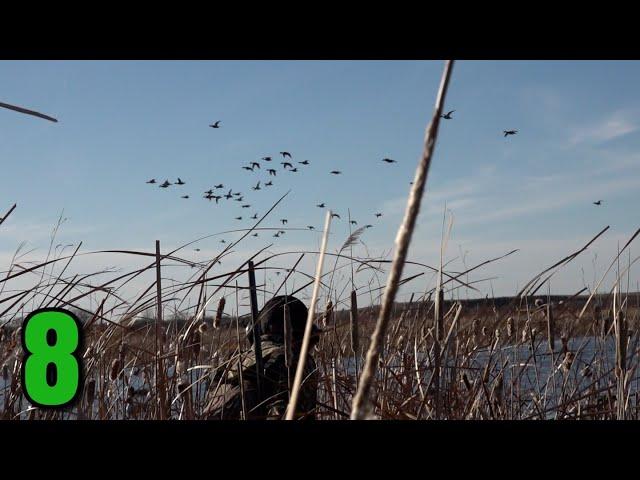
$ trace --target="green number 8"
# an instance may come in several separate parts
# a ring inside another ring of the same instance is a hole
[[[27,400],[36,406],[49,408],[66,406],[74,401],[80,390],[80,359],[77,352],[80,347],[80,323],[76,316],[66,310],[55,308],[47,308],[34,311],[25,319],[22,329],[22,341],[25,354],[22,369],[22,382]]]

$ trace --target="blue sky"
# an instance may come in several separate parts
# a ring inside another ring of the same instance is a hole
[[[347,208],[359,223],[375,225],[361,237],[372,255],[390,254],[433,106],[442,68],[440,61],[178,61],[63,61],[1,62],[0,67],[0,101],[38,110],[58,118],[58,124],[0,109],[0,157],[2,161],[1,212],[16,201],[18,208],[0,230],[0,264],[3,271],[20,241],[26,241],[36,257],[46,255],[50,232],[62,210],[67,218],[56,243],[83,242],[83,251],[103,249],[153,249],[156,238],[169,248],[206,235],[251,225],[233,217],[264,213],[287,189],[292,191],[264,225],[276,227],[280,218],[288,218],[288,227],[322,226],[324,212],[313,205],[323,201],[343,217],[333,223],[330,249],[337,249],[348,235]],[[522,61],[459,61],[454,69],[446,107],[457,111],[443,123],[410,256],[414,261],[437,264],[445,201],[454,216],[453,233],[446,252],[454,270],[461,270],[461,252],[469,266],[519,247],[520,252],[473,275],[475,279],[497,277],[478,286],[484,292],[509,296],[539,271],[584,244],[607,224],[612,228],[583,258],[554,278],[550,287],[558,293],[574,293],[586,282],[592,287],[595,269],[601,275],[617,249],[640,225],[637,205],[640,198],[640,62]],[[238,246],[238,259],[273,241],[272,251],[317,249],[319,233],[291,231],[278,240],[265,233]],[[267,155],[273,156],[279,172],[272,188],[253,193],[251,185],[268,179],[266,172],[250,173],[240,167]],[[240,209],[238,202],[209,203],[201,194],[218,183],[243,192],[250,209]],[[202,252],[185,251],[185,256],[203,260],[220,249],[219,238],[232,239],[238,235],[222,235],[199,243]],[[311,161],[296,174],[282,171],[278,151],[291,151],[294,161]],[[150,178],[174,180],[179,176],[188,184],[164,190],[144,183]],[[83,259],[83,269],[119,262],[119,258]],[[431,277],[426,275],[411,288],[423,290]],[[518,136],[503,138],[503,129],[518,129]],[[397,165],[382,164],[382,157],[397,159]],[[213,130],[207,125],[221,119],[221,129]],[[338,178],[327,173],[335,168],[344,172]],[[365,255],[364,246],[358,246],[353,254]],[[595,208],[592,201],[601,199],[604,205]],[[373,214],[379,211],[385,215],[377,221]]]

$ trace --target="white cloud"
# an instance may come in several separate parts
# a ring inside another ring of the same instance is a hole
[[[589,143],[596,144],[606,142],[630,133],[637,131],[640,127],[637,122],[630,113],[623,111],[616,111],[607,118],[596,123],[579,127],[573,128],[569,140],[569,146],[575,146],[580,144]]]

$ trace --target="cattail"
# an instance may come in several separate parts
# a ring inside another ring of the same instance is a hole
[[[118,377],[120,373],[121,369],[121,366],[120,361],[118,358],[114,358],[114,359],[111,364],[110,370],[109,377],[111,381],[115,381]]]
[[[547,315],[547,327],[548,341],[549,351],[553,351],[555,346],[555,335],[554,337],[555,322],[553,313],[551,303],[548,303],[547,306],[546,317]]]
[[[199,331],[198,330],[194,330],[192,336],[192,348],[193,356],[196,360],[197,359],[199,355],[201,347],[201,335]]]
[[[186,373],[186,369],[184,361],[180,359],[176,363],[175,371],[178,376],[181,376]]]
[[[566,334],[564,332],[561,336],[562,349],[562,353],[565,354],[568,352],[568,338]]]
[[[126,364],[126,353],[128,346],[125,342],[124,342],[120,344],[119,351],[119,359],[121,367],[123,369]]]
[[[222,297],[219,301],[216,313],[213,324],[213,328],[217,330],[220,326],[222,317],[223,314],[226,301],[224,297]]]
[[[510,338],[513,336],[514,328],[514,321],[512,317],[509,317],[507,320],[507,337]]]
[[[478,319],[477,318],[473,320],[471,326],[472,333],[474,336],[478,335],[478,334],[480,330],[480,323]]]
[[[562,369],[566,372],[568,373],[573,363],[575,358],[575,354],[574,353],[569,351],[565,354],[564,359],[562,365]]]
[[[333,319],[333,304],[331,300],[330,299],[326,305],[325,312],[325,314],[323,320],[323,326],[327,327],[326,326],[332,323]]]

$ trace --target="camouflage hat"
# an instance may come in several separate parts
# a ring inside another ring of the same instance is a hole
[[[270,299],[263,307],[258,316],[262,334],[284,336],[284,307],[287,306],[292,329],[292,338],[299,341],[303,339],[308,314],[308,310],[304,303],[298,299],[292,296],[277,296]],[[247,336],[252,343],[252,333],[250,324],[247,328]],[[313,334],[320,333],[320,329],[315,324]]]

